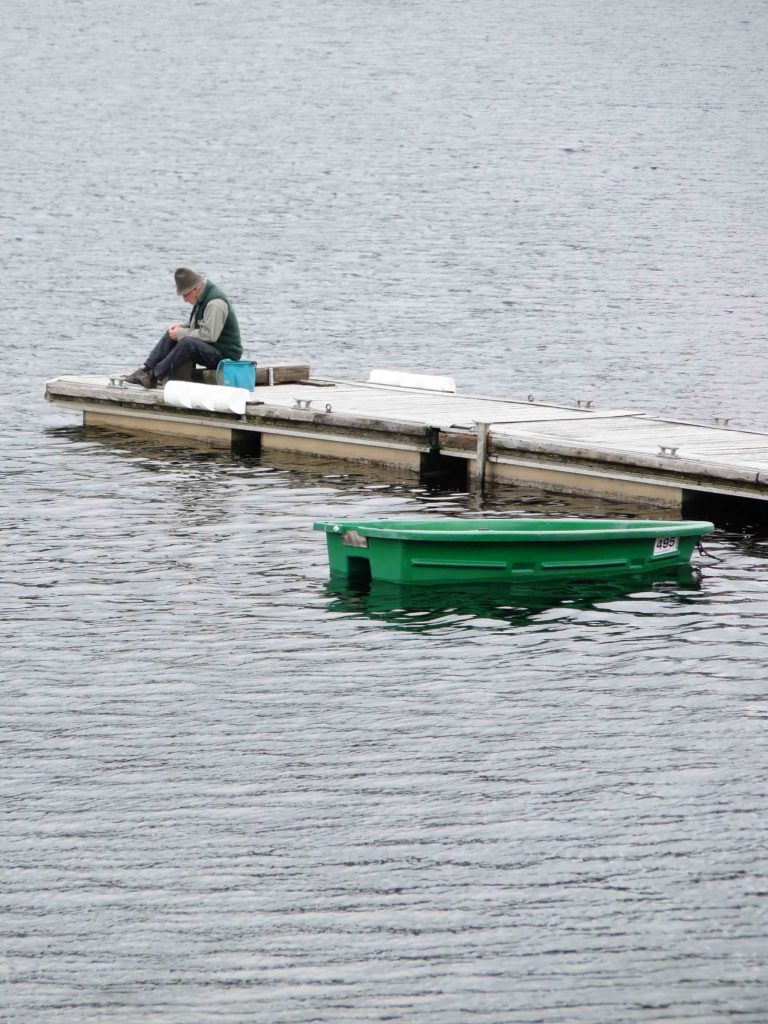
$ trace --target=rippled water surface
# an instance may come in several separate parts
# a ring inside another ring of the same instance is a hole
[[[357,589],[329,582],[323,537],[310,524],[328,517],[451,515],[651,516],[653,509],[499,487],[486,497],[428,491],[392,472],[290,457],[256,460],[88,430],[41,399],[46,376],[134,368],[167,322],[180,316],[171,273],[181,263],[205,270],[235,298],[252,355],[262,362],[303,359],[324,375],[358,376],[377,364],[456,375],[461,390],[635,407],[765,429],[766,11],[760,2],[642,3],[359,0],[101,4],[61,0],[9,0],[0,37],[3,136],[0,189],[6,339],[0,409],[4,429],[2,517],[0,1020],[23,1024],[402,1021],[417,1024],[763,1023],[768,1017],[766,958],[766,528],[719,529],[689,571],[669,578],[518,590]]]

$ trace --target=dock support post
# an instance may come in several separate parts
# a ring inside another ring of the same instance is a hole
[[[237,429],[232,429],[231,434],[231,450],[233,454],[243,457],[255,457],[261,455],[261,446],[262,434],[257,431],[249,431]]]
[[[475,489],[477,493],[482,494],[484,490],[485,486],[487,459],[488,438],[490,423],[478,421],[475,425],[477,437],[477,443],[475,467]]]
[[[420,482],[426,486],[441,489],[467,491],[469,485],[468,468],[470,464],[467,459],[442,454],[440,447],[440,428],[429,425],[426,429],[426,440],[430,450],[421,453],[420,458],[419,476]]]

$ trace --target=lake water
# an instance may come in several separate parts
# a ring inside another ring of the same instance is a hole
[[[387,471],[289,457],[253,460],[81,429],[77,417],[44,404],[43,380],[61,373],[133,370],[180,307],[171,276],[179,264],[207,271],[235,300],[252,357],[262,362],[303,360],[321,375],[362,376],[374,365],[455,375],[461,391],[639,408],[766,430],[766,6],[756,0],[687,3],[574,0],[282,0],[92,4],[77,0],[9,0],[2,9],[0,203],[6,345],[0,404],[4,437],[2,521],[0,1020],[23,1024],[176,1024],[401,1021],[410,1024],[712,1024],[768,1020],[765,823],[768,530],[717,531],[689,574],[653,583],[572,586],[545,592],[360,593],[329,583],[320,518],[367,515],[655,515],[653,509],[498,487],[479,505],[469,494],[430,492]]]

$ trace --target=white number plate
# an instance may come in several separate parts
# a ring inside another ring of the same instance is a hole
[[[669,554],[677,551],[679,547],[679,537],[664,537],[662,538],[657,538],[654,543],[653,552],[653,557]]]

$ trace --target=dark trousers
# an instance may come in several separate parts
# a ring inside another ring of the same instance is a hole
[[[177,341],[173,340],[166,331],[145,361],[144,366],[158,379],[166,378],[181,367],[187,364],[194,365],[198,364],[210,369],[215,369],[222,358],[221,351],[214,345],[194,337],[184,337]]]

